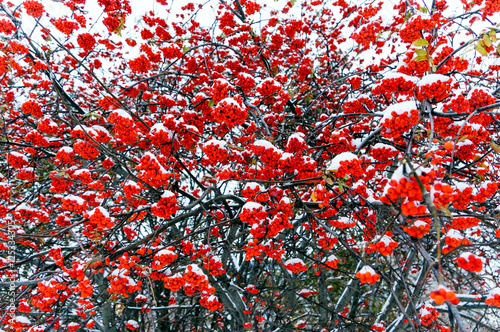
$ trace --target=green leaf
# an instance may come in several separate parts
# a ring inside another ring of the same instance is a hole
[[[500,54],[500,43],[497,47],[497,53]]]
[[[339,188],[339,192],[341,192],[342,194],[343,190],[343,186],[342,181],[339,180],[338,183]]]
[[[426,55],[422,55],[424,56],[417,56],[416,58],[412,59],[417,62],[420,61],[428,61],[428,59]]]
[[[429,44],[429,42],[427,40],[423,39],[419,39],[415,40],[412,44],[415,46],[419,47],[424,46],[428,46]]]
[[[419,10],[424,13],[427,13],[428,11],[426,7],[420,7]]]
[[[427,51],[422,49],[416,49],[415,52],[418,56],[425,56],[427,55]]]
[[[103,116],[99,116],[101,115],[95,113],[95,111],[93,111],[91,112],[86,114],[81,118],[92,117],[96,118],[98,119],[102,117]]]
[[[489,36],[492,42],[497,42],[498,39],[496,37],[496,32],[495,30],[491,30],[489,33]]]
[[[191,48],[188,46],[184,45],[183,48],[183,50],[182,50],[184,54],[188,52]]]
[[[296,0],[290,0],[291,4],[292,7],[296,2]]]
[[[486,55],[488,54],[486,50],[481,44],[482,43],[478,43],[475,47],[476,50],[484,56],[488,56]]]
[[[492,42],[489,36],[488,35],[484,35],[483,38],[484,45],[486,45],[486,47],[490,47],[492,44]]]
[[[118,36],[122,37],[121,33],[122,29],[123,31],[124,25],[125,20],[123,16],[120,16],[120,23],[118,27],[112,32],[116,33]]]
[[[449,217],[453,218],[453,216],[450,211],[447,207],[443,207],[442,209],[447,217]]]

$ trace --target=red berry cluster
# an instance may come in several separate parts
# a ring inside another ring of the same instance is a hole
[[[177,200],[175,194],[169,191],[165,191],[158,202],[151,206],[151,214],[158,217],[167,219],[176,213],[179,208]]]
[[[392,179],[389,184],[386,195],[381,198],[382,202],[389,204],[397,202],[400,197],[404,200],[401,206],[402,212],[406,215],[421,215],[427,213],[427,209],[424,205],[420,205],[420,201],[422,201],[423,196],[415,177],[410,178],[402,177],[398,180]],[[426,190],[430,191],[430,182],[433,181],[436,175],[436,171],[431,171],[425,174],[421,174],[419,178]]]
[[[173,135],[171,131],[164,127],[163,123],[158,123],[153,126],[152,126],[150,131],[151,141],[154,146],[159,147],[160,147],[171,142],[172,141],[172,137]]]
[[[51,135],[56,134],[58,131],[58,127],[51,117],[45,116],[39,120],[38,125],[37,127],[40,132],[45,133]]]
[[[255,80],[253,76],[249,74],[243,72],[238,74],[237,79],[237,85],[242,88],[244,92],[248,92],[255,87]]]
[[[307,270],[307,267],[302,260],[298,258],[293,258],[295,259],[290,259],[286,261],[283,265],[287,270],[293,273],[298,273],[303,272]]]
[[[32,181],[37,178],[34,170],[32,167],[26,167],[26,168],[19,170],[19,171],[16,175],[17,178],[21,180],[28,180]]]
[[[418,238],[422,238],[425,234],[429,233],[431,227],[430,223],[425,222],[421,220],[416,220],[412,225],[408,227],[404,227],[404,231],[408,233],[410,236]]]
[[[351,38],[355,40],[358,44],[362,46],[361,50],[366,50],[369,48],[370,44],[377,42],[377,35],[382,29],[380,22],[374,22],[363,26],[360,31],[352,34]],[[355,50],[359,52],[360,50]]]
[[[417,100],[421,101],[426,99],[436,102],[442,101],[448,97],[451,91],[452,86],[451,84],[453,80],[452,78],[437,74],[434,74],[423,77],[424,81],[426,77],[435,76],[439,75],[436,80],[428,84],[418,84],[416,91],[416,96]]]
[[[215,104],[217,104],[224,99],[229,97],[229,92],[234,90],[233,89],[229,82],[223,79],[216,79],[213,84],[209,92],[209,96],[211,97]]]
[[[411,128],[417,124],[419,119],[419,113],[417,109],[413,109],[408,112],[398,113],[396,111],[392,111],[390,117],[386,117],[381,123],[382,129],[381,134],[383,137],[397,139],[401,137],[405,133],[409,132]]]
[[[469,100],[464,97],[466,96],[460,95],[457,96],[451,99],[447,103],[443,105],[443,109],[446,113],[448,111],[460,114],[463,113],[467,113],[470,111],[471,107]]]
[[[405,62],[405,66],[400,66],[397,72],[403,73],[412,76],[422,77],[426,73],[430,70],[429,61],[415,61],[413,57],[417,55],[412,51],[406,52],[406,57],[402,61]]]
[[[31,297],[31,302],[33,306],[39,308],[43,312],[51,312],[55,306],[57,302],[64,302],[71,294],[69,287],[64,283],[58,282],[52,279],[53,280],[39,282],[38,286],[34,292]]]
[[[378,332],[382,332],[386,331],[385,327],[380,323],[378,323],[374,324],[371,328],[371,331]]]
[[[453,206],[458,209],[461,210],[467,209],[468,206],[470,202],[474,199],[474,195],[472,193],[473,188],[471,187],[467,187],[462,190],[456,189],[452,195],[452,198]]]
[[[226,124],[229,128],[233,128],[235,126],[243,124],[248,116],[248,112],[244,108],[242,105],[242,101],[241,96],[238,95],[236,98],[226,98],[220,101],[217,105],[212,111],[211,115],[215,121],[222,124]]]
[[[261,96],[273,95],[280,92],[282,89],[281,85],[276,81],[272,78],[267,78],[259,84],[256,89],[256,90]]]
[[[39,222],[44,223],[48,222],[50,220],[49,215],[46,211],[39,209],[33,208],[33,207],[26,204],[27,203],[23,203],[16,207],[14,211],[13,216],[18,220],[26,219],[32,222],[35,222],[35,218],[39,220]]]
[[[329,136],[327,144],[328,144],[328,151],[334,154],[337,154],[349,151],[355,150],[351,144],[351,140],[346,138],[349,137],[349,134],[344,132],[335,132],[327,135]]]
[[[99,151],[93,146],[89,143],[82,140],[78,140],[73,144],[73,149],[75,153],[80,155],[82,158],[90,160],[96,159],[99,155]]]
[[[458,266],[468,271],[473,272],[481,272],[483,267],[483,263],[481,259],[477,257],[473,254],[468,252],[464,253],[462,253],[460,257],[454,259],[454,262],[456,262]]]
[[[176,249],[173,247],[169,247],[169,248],[161,250],[154,256],[152,264],[152,268],[156,270],[160,270],[164,267],[173,263],[178,256],[174,251]]]
[[[493,104],[496,102],[496,98],[491,95],[490,93],[480,89],[474,89],[469,95],[468,99],[472,110],[485,106]]]
[[[0,199],[8,199],[11,193],[10,190],[11,190],[11,186],[4,182],[0,182]]]
[[[420,319],[421,324],[425,326],[429,326],[436,322],[437,322],[437,317],[439,316],[439,312],[436,309],[436,308],[429,304],[423,304],[421,308],[420,312],[418,315]]]
[[[207,257],[204,261],[204,268],[209,271],[209,272],[212,276],[216,276],[224,274],[226,271],[222,268],[223,266],[222,262],[219,257],[215,256]]]
[[[77,42],[80,47],[86,52],[90,52],[94,47],[96,43],[96,41],[94,37],[89,33],[81,33],[77,38]]]
[[[451,302],[453,304],[457,305],[460,301],[456,296],[455,292],[452,291],[443,286],[438,286],[438,288],[432,292],[431,291],[430,296],[434,301],[437,305],[441,305],[447,300]]]
[[[114,131],[116,132],[117,136],[122,142],[124,144],[129,144],[137,142],[137,135],[134,122],[132,118],[126,111],[120,109],[114,111],[109,115],[108,120],[109,122],[114,124]]]
[[[330,250],[332,249],[334,245],[338,243],[338,239],[336,238],[332,235],[329,233],[325,232],[322,234],[318,236],[317,242],[318,246],[319,246],[324,250]]]
[[[72,148],[70,147],[61,147],[56,154],[56,158],[59,163],[65,163],[72,164],[75,162],[74,158],[75,154]]]
[[[267,213],[262,205],[254,202],[248,202],[243,206],[242,211],[239,215],[241,221],[250,224],[252,227],[254,224],[258,225],[262,223],[265,219],[267,217]]]
[[[208,296],[204,296],[200,298],[200,305],[210,310],[211,311],[222,310],[223,306],[216,296],[212,295]]]
[[[356,277],[359,279],[361,284],[365,283],[374,284],[378,281],[380,280],[380,275],[375,272],[371,267],[365,265],[361,270],[356,273]]]
[[[32,130],[26,134],[25,139],[26,141],[30,143],[34,146],[37,146],[46,147],[50,145],[45,136],[39,133],[39,132],[35,130]]]
[[[480,223],[480,219],[479,219],[472,217],[458,217],[453,219],[451,226],[451,228],[459,230],[466,229],[476,226]]]
[[[152,65],[146,55],[142,54],[140,56],[134,59],[128,61],[129,68],[135,73],[139,74],[142,73],[147,73],[152,67]]]
[[[469,66],[469,62],[465,59],[461,59],[460,57],[456,56],[452,56],[438,69],[438,73],[443,74],[449,73],[454,70],[458,72],[462,72],[466,71]],[[435,64],[440,63],[447,57],[454,52],[454,48],[445,45],[437,55],[433,57],[433,61]]]
[[[452,249],[457,247],[463,245],[471,244],[471,242],[467,239],[462,236],[458,231],[454,229],[451,229],[446,233],[445,242],[448,247],[443,248],[443,254],[447,253],[448,252]]]
[[[33,100],[29,100],[25,102],[24,102],[20,109],[26,114],[31,114],[36,117],[40,119],[43,115],[40,104]]]
[[[229,151],[225,148],[226,144],[224,141],[214,140],[210,140],[204,145],[202,149],[212,165],[216,165],[219,162],[223,164],[225,163],[229,156]]]
[[[346,101],[342,106],[344,113],[348,114],[357,113],[366,113],[368,108],[370,110],[374,109],[374,104],[371,98],[366,97],[362,97],[360,98]]]
[[[71,211],[76,214],[82,214],[87,208],[87,201],[78,196],[70,195],[68,195],[62,199],[62,205],[61,207],[66,210]]]
[[[73,179],[87,184],[92,182],[92,176],[89,170],[87,169],[79,169],[75,171],[71,174],[71,175]]]
[[[72,34],[74,30],[78,30],[79,26],[77,22],[67,20],[65,17],[61,17],[56,20],[52,18],[53,19],[49,19],[56,29],[68,36]]]
[[[481,203],[485,201],[489,198],[493,196],[498,190],[499,184],[496,182],[483,182],[480,189],[479,188],[479,192],[475,195],[474,200]]]
[[[29,160],[28,159],[24,154],[17,152],[13,151],[15,152],[11,152],[8,156],[8,162],[10,166],[16,169],[21,169],[28,165],[29,164]]]
[[[375,160],[385,162],[392,160],[397,156],[400,152],[391,146],[377,143],[377,144],[373,146],[370,150],[370,156],[374,158]]]
[[[71,187],[72,187],[73,183],[73,181],[67,181],[60,177],[57,172],[53,171],[49,176],[52,180],[51,184],[51,188],[48,190],[51,192],[56,193],[54,192],[61,193],[68,192]]]
[[[141,171],[138,175],[138,179],[139,178],[154,187],[158,189],[161,185],[166,184],[171,175],[165,169],[158,160],[151,152],[147,152],[140,160],[139,165],[135,168]]]
[[[465,161],[469,161],[473,159],[476,155],[477,149],[477,145],[472,142],[471,140],[467,139],[465,141],[459,142],[456,146],[455,155],[459,158]]]
[[[194,265],[190,265],[186,267],[186,272],[182,275],[186,283],[184,286],[184,290],[187,295],[194,295],[198,291],[207,294],[211,295],[214,293],[215,289],[209,285],[208,278],[198,266]]]
[[[24,8],[26,9],[26,13],[31,16],[38,18],[42,16],[44,12],[44,6],[40,3],[36,1],[32,0],[25,0],[23,3]]]
[[[450,185],[441,183],[435,183],[433,187],[434,188],[433,203],[439,208],[445,207],[447,204],[451,202],[453,198],[453,194],[454,190],[453,189]]]
[[[140,279],[137,283],[129,276],[131,272],[129,270],[122,268],[116,268],[106,279],[110,280],[108,289],[107,289],[110,294],[117,294],[121,295],[126,298],[128,298],[130,294],[141,289],[142,282]]]
[[[139,328],[139,324],[134,320],[128,320],[125,325],[125,329],[126,328],[133,331],[138,329]]]
[[[330,225],[334,227],[339,227],[337,228],[343,229],[352,227],[356,226],[356,222],[353,220],[348,219],[350,218],[345,217],[341,217],[337,219],[339,220],[329,220]]]
[[[327,269],[337,269],[337,264],[339,263],[339,259],[334,255],[333,254],[329,256],[328,256],[324,262],[322,263],[327,266]]]
[[[127,180],[123,186],[123,192],[124,192],[127,199],[130,199],[134,196],[132,195],[137,195],[141,193],[142,191],[141,187],[135,182],[130,180]]]
[[[397,95],[411,96],[414,94],[415,84],[414,80],[412,77],[402,74],[398,74],[393,77],[384,78],[378,82],[376,86],[371,90],[372,94],[377,95],[382,95],[390,100],[394,96],[392,95],[399,96]]]
[[[245,261],[248,261],[254,258],[258,260],[262,258],[261,256],[262,254],[263,246],[258,243],[258,239],[253,239],[255,240],[251,241],[243,248],[246,252]]]
[[[85,219],[88,219],[85,225],[88,231],[91,231],[107,229],[113,228],[114,224],[109,216],[109,214],[103,207],[98,207],[83,215]]]
[[[248,182],[245,186],[241,193],[243,197],[244,197],[250,200],[258,202],[265,202],[269,200],[269,195],[258,183],[252,182]]]
[[[500,1],[496,0],[485,0],[485,2],[484,6],[482,10],[482,16],[484,17],[493,15],[495,13],[500,12]]]
[[[168,43],[167,46],[161,47],[159,47],[163,54],[164,58],[169,60],[178,59],[182,57],[183,55],[181,48],[176,44],[174,43]]]
[[[500,288],[493,288],[489,293],[487,299],[485,300],[485,304],[495,306],[500,307]]]
[[[254,238],[258,239],[263,238],[266,234],[267,229],[265,224],[254,224],[250,230],[250,232]]]
[[[435,24],[435,23],[428,19],[424,19],[420,16],[413,16],[408,22],[406,26],[400,31],[400,36],[402,40],[408,43],[411,43],[418,39],[422,39],[422,31],[431,31]]]
[[[375,251],[376,251],[385,256],[392,254],[394,249],[398,246],[397,242],[393,241],[391,237],[387,235],[384,235],[377,243],[373,244],[368,244],[366,250],[367,253],[371,253]]]
[[[64,256],[63,257],[61,248],[57,247],[59,248],[53,248],[49,249],[48,255],[55,261],[55,264],[61,267],[63,266]]]
[[[269,222],[267,230],[267,237],[270,238],[276,237],[282,230],[287,229],[292,229],[293,225],[289,222],[289,216],[281,212],[278,212]]]
[[[285,151],[289,153],[298,153],[303,152],[301,151],[310,147],[307,144],[304,139],[305,135],[302,133],[296,133],[291,135],[290,136],[287,142]]]
[[[173,292],[179,291],[185,284],[185,280],[182,275],[183,274],[178,273],[176,275],[170,276],[165,277],[163,281],[164,281],[164,287],[168,289]]]
[[[90,283],[90,279],[86,278],[84,280],[80,281],[74,289],[74,290],[77,294],[78,292],[80,293],[80,297],[83,298],[91,297],[93,294],[93,287]]]
[[[350,184],[362,178],[364,171],[362,167],[361,160],[355,155],[349,152],[345,152],[338,155],[331,160],[327,167],[327,171],[337,178],[345,180],[346,182]]]
[[[270,168],[277,168],[281,158],[283,155],[282,151],[278,149],[271,143],[265,140],[258,140],[249,148],[257,155],[258,155],[260,160],[266,164]]]

